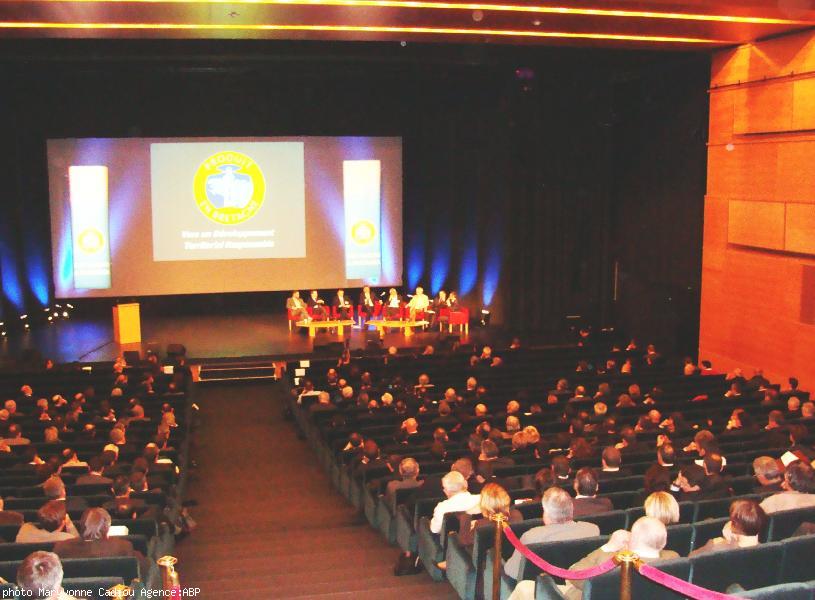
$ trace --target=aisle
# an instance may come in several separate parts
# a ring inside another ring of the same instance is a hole
[[[291,424],[283,419],[278,384],[236,385],[201,388],[199,395],[202,426],[196,431],[193,458],[198,464],[187,491],[187,497],[199,501],[192,513],[199,526],[191,536],[177,545],[182,584],[201,587],[205,600],[244,600],[248,598],[401,598],[457,598],[449,584],[432,582],[426,574],[407,577],[393,577],[391,570],[398,551],[388,545],[368,524],[356,524],[350,506],[333,488],[306,443],[297,439]]]

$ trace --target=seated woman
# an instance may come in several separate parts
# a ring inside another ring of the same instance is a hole
[[[766,525],[768,520],[766,513],[755,500],[742,499],[733,501],[730,506],[729,515],[730,519],[723,528],[721,537],[711,539],[704,545],[691,552],[689,556],[693,556],[714,551],[757,546],[759,542],[759,535]]]
[[[306,304],[300,297],[300,291],[293,291],[291,297],[288,298],[286,302],[286,307],[292,317],[295,317],[297,321],[307,321],[311,318],[307,311]]]
[[[387,318],[393,320],[400,318],[401,308],[401,300],[395,288],[390,288],[385,309]]]
[[[497,483],[487,483],[482,489],[480,499],[481,515],[463,513],[459,514],[459,540],[464,547],[471,547],[474,543],[475,529],[490,524],[493,516],[500,513],[511,523],[519,522],[523,520],[521,513],[512,506],[511,499],[507,491]]]

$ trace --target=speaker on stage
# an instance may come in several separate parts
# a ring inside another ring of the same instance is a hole
[[[172,343],[167,345],[167,357],[170,359],[181,358],[186,356],[186,349],[184,345],[176,343]]]

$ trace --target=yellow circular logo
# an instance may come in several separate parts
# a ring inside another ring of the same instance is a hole
[[[364,245],[372,242],[376,234],[376,230],[373,224],[369,221],[365,220],[361,220],[354,224],[351,229],[351,237],[358,245]]]
[[[104,242],[104,236],[100,231],[94,228],[88,228],[81,232],[78,239],[78,247],[84,252],[90,254],[94,254],[98,252],[103,248]]]
[[[247,221],[256,215],[265,200],[265,180],[262,172],[256,162],[247,155],[233,151],[223,151],[212,155],[202,162],[195,174],[193,184],[195,201],[198,208],[205,217],[214,222],[225,225],[236,225]]]

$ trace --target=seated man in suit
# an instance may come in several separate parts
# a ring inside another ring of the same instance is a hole
[[[602,451],[601,464],[602,470],[598,475],[599,479],[608,479],[622,477],[626,477],[631,475],[631,471],[622,467],[622,455],[619,449],[613,446],[608,446]]]
[[[311,319],[307,311],[306,304],[300,297],[300,291],[293,291],[291,297],[287,298],[286,303],[286,308],[297,321],[307,321]]]
[[[320,298],[317,290],[312,290],[309,297],[308,305],[311,310],[312,318],[316,320],[327,320],[327,312],[324,301]]]
[[[350,320],[353,316],[353,310],[351,301],[345,295],[344,290],[339,289],[332,301],[332,306],[339,319],[344,320]]]
[[[53,500],[61,502],[65,504],[67,512],[85,510],[88,506],[86,499],[79,497],[75,497],[67,498],[65,484],[59,476],[53,475],[43,485],[43,490],[44,494],[49,500]]]
[[[599,485],[597,476],[594,470],[588,467],[585,467],[578,470],[575,476],[574,483],[574,487],[576,494],[573,502],[574,506],[573,514],[574,518],[606,512],[613,510],[611,499],[598,497]]]
[[[16,543],[28,543],[51,542],[75,538],[79,535],[75,527],[66,511],[64,502],[51,500],[38,510],[38,524],[27,522],[20,527],[15,540]]]
[[[783,491],[782,485],[784,481],[784,468],[782,463],[778,460],[768,456],[761,456],[754,459],[753,464],[754,475],[759,485],[755,487],[753,491],[760,494],[767,492],[779,492]]]
[[[112,479],[103,475],[103,471],[105,467],[105,463],[103,458],[101,455],[97,455],[90,458],[88,462],[89,466],[89,472],[76,478],[75,484],[79,486],[84,485],[92,485],[99,484],[110,485],[114,482]]]
[[[506,457],[501,457],[499,449],[497,445],[494,441],[487,439],[482,442],[476,470],[478,475],[485,480],[493,479],[494,475],[494,471],[499,468],[512,466],[515,464],[513,459]]]
[[[545,491],[542,499],[543,517],[543,525],[528,530],[520,538],[521,543],[528,546],[529,544],[578,539],[600,536],[599,526],[592,523],[573,521],[573,501],[568,492],[557,487],[552,487]],[[504,566],[504,573],[515,580],[520,579],[521,555],[516,549]]]
[[[104,508],[91,508],[84,512],[81,519],[82,537],[57,542],[52,550],[61,558],[85,558],[122,557],[132,556],[138,559],[143,573],[147,573],[149,567],[144,556],[134,549],[130,541],[116,537],[108,537],[111,524],[111,516]]]
[[[67,594],[62,587],[63,575],[63,569],[59,557],[54,553],[42,551],[35,551],[25,558],[17,570],[16,581],[19,588],[21,597],[40,598],[48,598],[56,600],[77,600],[74,596]]]
[[[395,512],[396,508],[396,492],[400,489],[413,489],[421,486],[424,482],[418,479],[419,473],[419,464],[414,458],[405,458],[399,464],[399,480],[392,480],[387,483],[385,497],[388,506]]]
[[[376,305],[376,301],[371,291],[369,286],[364,286],[359,296],[358,309],[361,320],[363,317],[367,320],[374,316]]]
[[[815,474],[812,467],[808,464],[799,460],[789,464],[784,474],[783,491],[766,498],[761,502],[761,508],[768,514],[780,511],[811,507],[815,505]]]

